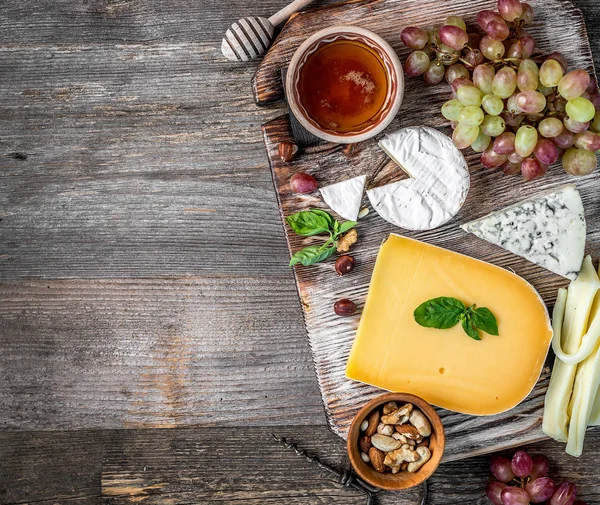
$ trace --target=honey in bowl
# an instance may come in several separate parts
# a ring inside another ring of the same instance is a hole
[[[350,40],[339,40],[322,45],[308,57],[300,72],[298,86],[301,104],[309,116],[323,128],[340,134],[360,130],[379,117],[388,92],[388,75],[382,58],[376,51],[361,42]]]

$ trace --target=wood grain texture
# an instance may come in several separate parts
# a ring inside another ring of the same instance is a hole
[[[359,265],[351,276],[337,277],[330,262],[309,267],[296,266],[295,273],[320,386],[331,428],[344,439],[355,414],[363,404],[382,392],[377,388],[345,379],[345,366],[361,313],[349,318],[338,318],[332,310],[333,303],[340,298],[352,298],[360,308],[364,304],[373,267],[380,245],[392,231],[486,261],[514,271],[535,286],[547,304],[553,305],[557,289],[568,284],[567,280],[508,252],[463,232],[458,225],[568,182],[575,182],[582,194],[588,225],[588,252],[595,258],[600,257],[600,175],[597,171],[588,176],[575,179],[567,175],[559,165],[553,166],[546,177],[527,183],[519,176],[506,176],[496,169],[485,169],[478,163],[479,155],[470,151],[467,157],[471,171],[471,189],[465,205],[459,214],[447,224],[429,232],[406,232],[387,223],[372,210],[358,225],[359,241],[352,251]],[[402,26],[424,25],[423,12],[427,12],[427,24],[439,23],[451,13],[456,13],[473,23],[473,13],[485,8],[493,8],[495,2],[485,1],[446,4],[389,0],[372,2],[360,0],[320,11],[300,14],[286,24],[281,36],[261,64],[254,79],[257,104],[281,98],[278,69],[285,66],[298,42],[309,34],[328,24],[360,24],[388,38],[403,58],[407,53],[395,35],[399,27],[390,27],[389,17],[402,18]],[[308,148],[292,163],[283,163],[276,148],[281,141],[293,141],[288,116],[282,116],[264,124],[263,132],[283,219],[290,214],[313,207],[328,208],[317,194],[293,195],[289,186],[290,177],[297,172],[311,172],[322,186],[366,173],[368,189],[406,177],[372,140],[358,144],[352,156],[347,156],[341,147],[330,143]],[[516,408],[495,416],[477,418],[439,410],[447,432],[445,462],[542,439],[541,418],[550,369],[545,367],[538,383],[528,398]],[[572,67],[595,71],[581,12],[564,0],[533,2],[537,21],[530,31],[536,40],[538,54],[566,46]],[[442,103],[451,97],[447,84],[426,88],[420,80],[409,80],[403,105],[398,116],[388,131],[417,124],[437,127],[449,134],[451,130],[439,111]],[[291,254],[319,239],[298,236],[284,224]],[[365,195],[364,205],[370,208]]]
[[[295,424],[322,423],[322,409],[316,387],[312,381],[314,374],[303,340],[297,338],[302,323],[294,318],[280,317],[298,300],[284,285],[279,289],[269,280],[222,277],[144,280],[48,281],[5,282],[0,297],[0,365],[2,376],[0,426],[6,429],[66,429],[72,427],[174,427],[184,425],[258,425],[279,424],[291,418]],[[262,328],[270,328],[278,340],[262,339],[260,334]],[[268,296],[273,298],[269,304],[262,303]]]
[[[79,505],[147,503],[161,505],[218,503],[223,504],[254,503],[304,505],[330,504],[361,505],[365,500],[358,492],[341,487],[332,476],[277,444],[270,438],[269,431],[284,436],[336,468],[348,468],[344,442],[325,427],[290,426],[273,428],[254,427],[157,430],[84,430],[67,433],[47,432],[0,433],[0,504],[5,505],[28,503],[75,503]],[[428,482],[430,505],[488,505],[482,491],[489,477],[488,457],[478,457],[465,461],[442,464]],[[579,497],[592,505],[600,502],[597,468],[591,462],[600,449],[600,431],[588,433],[585,455],[580,459],[566,457],[560,444],[548,440],[526,448],[532,453],[545,453],[551,460],[551,476],[559,481],[571,480],[577,483]],[[404,492],[380,492],[377,497],[378,505],[417,505],[421,496],[420,488]]]

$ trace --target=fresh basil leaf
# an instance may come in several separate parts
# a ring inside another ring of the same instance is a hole
[[[484,307],[476,308],[472,313],[471,318],[472,325],[478,329],[483,331],[491,335],[499,336],[498,326],[496,318],[492,312],[488,308]]]
[[[320,209],[311,209],[310,212],[321,217],[326,220],[329,224],[329,230],[333,230],[336,221],[332,215],[325,211]]]
[[[303,236],[312,236],[320,234],[329,233],[334,221],[332,217],[327,213],[318,209],[315,209],[307,211],[302,211],[286,217],[286,221],[296,234]]]
[[[313,245],[315,246],[309,246],[298,251],[293,255],[290,261],[290,266],[300,263],[305,266],[308,266],[325,260],[333,255],[336,250],[335,246],[328,247]]]
[[[356,226],[357,222],[353,221],[346,221],[339,226],[339,231],[336,232],[336,236],[344,233]]]
[[[466,311],[466,306],[459,300],[449,297],[439,297],[425,302],[415,309],[414,313],[415,321],[421,326],[439,329],[447,329],[456,325],[460,321],[462,314]]]
[[[478,331],[474,328],[470,317],[468,317],[462,320],[462,327],[469,337],[475,340],[481,340],[481,338]]]

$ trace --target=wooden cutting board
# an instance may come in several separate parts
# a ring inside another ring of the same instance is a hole
[[[527,183],[519,176],[505,176],[496,169],[484,169],[479,162],[479,156],[468,149],[465,154],[471,170],[472,187],[462,211],[446,225],[428,232],[407,232],[387,223],[372,210],[358,225],[359,240],[352,250],[358,266],[352,274],[342,277],[335,274],[332,260],[309,267],[297,266],[294,271],[322,397],[331,429],[344,439],[354,413],[382,390],[345,379],[345,366],[360,316],[341,318],[333,314],[333,303],[340,298],[351,298],[363,307],[379,245],[393,231],[513,270],[534,285],[549,306],[553,306],[558,288],[567,286],[568,281],[501,249],[462,231],[460,224],[565,183],[576,183],[583,198],[588,226],[588,251],[595,259],[600,256],[600,169],[587,177],[575,178],[567,175],[558,164],[553,166],[545,177]],[[479,9],[495,9],[495,1],[385,0],[356,0],[298,14],[289,21],[260,65],[253,80],[254,99],[260,106],[283,98],[281,72],[300,43],[313,32],[334,24],[359,25],[383,36],[404,60],[409,52],[398,39],[403,27],[439,24],[449,15],[460,15],[472,26]],[[313,207],[327,209],[318,194],[292,195],[288,181],[295,172],[312,173],[322,186],[367,173],[369,188],[404,177],[377,146],[376,139],[357,144],[351,152],[338,145],[325,143],[304,148],[296,160],[286,164],[279,159],[277,148],[280,141],[293,141],[288,115],[276,118],[262,126],[264,138],[282,217]],[[543,438],[540,419],[551,366],[546,366],[535,389],[521,405],[503,414],[476,418],[439,409],[447,433],[446,462],[531,442]],[[537,54],[561,51],[569,60],[570,68],[583,68],[593,73],[593,62],[582,13],[566,0],[534,0],[535,22],[528,30],[538,44]],[[450,134],[448,123],[440,114],[440,106],[451,97],[447,83],[427,88],[420,78],[408,78],[404,102],[398,116],[387,131],[418,125],[428,125]],[[315,239],[296,236],[284,222],[290,253],[313,243]],[[370,208],[366,196],[363,205]],[[410,359],[426,359],[422,355]]]

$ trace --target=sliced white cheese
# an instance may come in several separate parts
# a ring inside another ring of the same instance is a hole
[[[320,189],[323,199],[328,206],[340,216],[349,221],[356,221],[359,213],[366,181],[366,174],[358,177],[333,184]]]
[[[387,136],[378,144],[411,178],[368,190],[367,194],[373,207],[383,219],[399,227],[410,230],[428,230],[438,227],[453,218],[460,210],[467,196],[470,184],[469,170],[463,155],[453,144],[450,138],[435,129],[427,127],[413,127],[400,130]]]
[[[545,193],[536,198],[513,205],[477,220],[461,226],[464,230],[505,249],[555,273],[574,280],[581,269],[584,255],[586,236],[586,225],[582,201],[579,193],[574,185],[566,185],[554,191]]]

